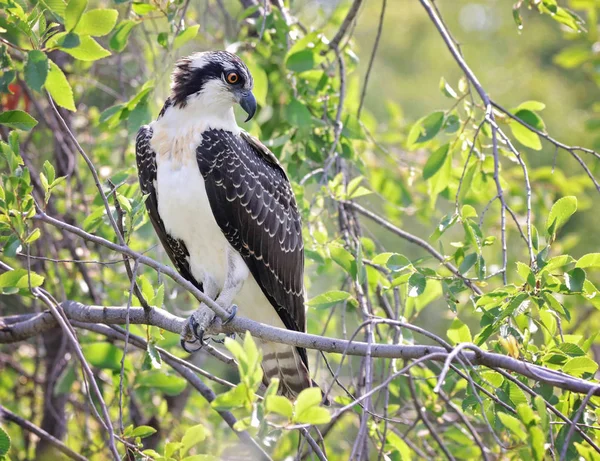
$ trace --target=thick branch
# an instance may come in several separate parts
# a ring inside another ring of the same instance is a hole
[[[268,341],[327,352],[357,356],[367,356],[385,358],[418,359],[433,354],[436,361],[445,361],[450,353],[446,348],[426,345],[397,345],[349,341],[287,330],[263,324],[239,316],[213,333],[243,333],[248,331],[255,337]],[[525,377],[577,393],[586,394],[592,390],[594,395],[600,396],[600,385],[556,371],[499,354],[484,351],[473,345],[468,345],[469,351],[462,351],[460,355],[473,365],[480,365],[500,368],[517,373]],[[50,313],[0,318],[0,324],[5,324],[0,330],[0,343],[16,342],[41,333],[54,326]],[[69,300],[61,305],[69,319],[88,323],[125,324],[127,316],[127,307],[86,306]],[[187,320],[173,315],[163,310],[154,309],[147,313],[140,307],[131,307],[129,311],[129,320],[131,324],[150,324],[178,334]]]

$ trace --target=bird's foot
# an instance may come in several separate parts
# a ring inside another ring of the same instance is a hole
[[[206,305],[203,302],[198,309],[190,316],[182,331],[180,338],[180,342],[182,347],[185,351],[190,353],[198,351],[204,346],[206,333],[214,322],[216,317],[214,311]],[[188,349],[187,344],[195,345],[195,349]]]
[[[238,310],[238,306],[234,304],[228,309],[225,309],[229,312],[229,316],[223,321],[222,321],[222,325],[226,325],[234,319],[237,314]],[[223,344],[226,337],[230,338],[235,339],[235,332],[230,334],[219,335],[216,337],[211,337],[212,341],[219,344]],[[219,318],[218,321],[221,321]]]

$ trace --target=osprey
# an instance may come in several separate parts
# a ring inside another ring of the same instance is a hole
[[[180,274],[231,313],[231,320],[239,307],[244,316],[259,322],[296,331],[306,331],[303,275],[304,255],[301,222],[294,195],[286,175],[276,158],[263,144],[238,127],[232,108],[238,103],[252,119],[256,109],[256,101],[252,93],[253,79],[246,65],[234,54],[223,51],[197,53],[179,60],[172,75],[171,93],[157,119],[139,130],[136,140],[136,155],[141,191],[147,196],[146,205],[150,219],[167,253]],[[306,349],[262,341],[264,355],[262,365],[266,378],[280,377],[280,391],[292,399],[303,389],[311,386]],[[204,303],[191,316],[182,333],[182,347],[187,342],[203,344],[203,335],[215,318],[214,312]]]

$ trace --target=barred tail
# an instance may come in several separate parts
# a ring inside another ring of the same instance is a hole
[[[296,347],[262,341],[263,359],[262,366],[267,383],[273,378],[279,378],[280,382],[279,393],[291,399],[295,399],[302,390],[311,387],[313,384],[309,374],[308,367],[303,361]]]

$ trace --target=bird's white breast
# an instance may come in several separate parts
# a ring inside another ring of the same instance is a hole
[[[151,145],[157,155],[157,187],[158,211],[164,223],[167,232],[173,237],[182,240],[188,249],[191,274],[203,284],[207,276],[213,279],[221,290],[225,281],[228,270],[242,270],[247,274],[247,278],[234,301],[238,306],[242,315],[257,321],[285,328],[284,324],[254,279],[242,257],[238,255],[235,268],[228,267],[227,252],[230,246],[215,219],[207,196],[203,178],[200,172],[196,158],[196,147],[200,144],[206,124],[202,121],[198,124],[183,123],[179,126],[175,126],[171,123],[161,123],[162,119],[152,124],[153,134]]]

